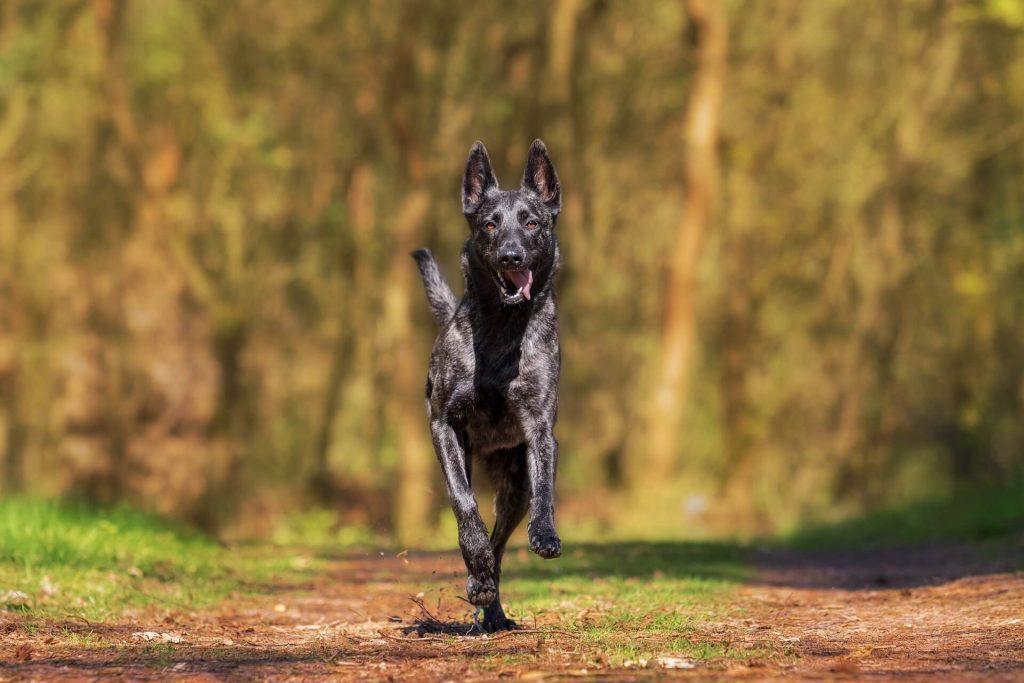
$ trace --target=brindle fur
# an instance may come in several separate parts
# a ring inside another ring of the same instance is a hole
[[[511,191],[500,190],[487,153],[480,141],[473,145],[467,162],[462,193],[463,209],[471,231],[460,256],[466,291],[458,303],[427,249],[413,253],[423,277],[430,306],[441,327],[430,358],[426,394],[431,433],[457,523],[460,546],[468,572],[467,594],[472,604],[484,607],[483,627],[490,631],[515,627],[505,615],[498,596],[502,556],[510,536],[529,510],[529,548],[546,559],[561,555],[561,543],[555,529],[553,498],[557,452],[553,429],[556,418],[560,357],[553,281],[560,261],[555,226],[561,203],[560,185],[544,144],[539,139],[531,146],[521,187]],[[473,459],[488,471],[495,484],[495,523],[489,539],[471,485]],[[533,271],[532,299],[503,292],[497,273],[503,263],[515,262]]]

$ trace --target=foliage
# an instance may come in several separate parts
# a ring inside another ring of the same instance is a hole
[[[105,619],[126,609],[147,607],[190,609],[201,607],[275,576],[287,580],[316,565],[310,559],[265,548],[225,548],[211,539],[168,522],[124,508],[102,510],[82,503],[66,504],[11,497],[0,502],[0,583],[4,592],[19,591],[29,597],[27,605],[31,616],[80,616],[86,619]]]
[[[832,524],[811,526],[799,529],[788,536],[787,542],[798,547],[821,548],[849,548],[892,547],[941,542],[1001,542],[1019,542],[1024,524],[1024,485],[1016,483],[959,492],[954,496],[921,500],[896,507],[879,510],[862,516]]]
[[[506,184],[515,182],[533,137],[547,140],[567,197],[559,226],[566,259],[559,288],[564,366],[560,420],[560,514],[603,533],[615,528],[622,509],[681,535],[718,530],[758,533],[1022,474],[1024,466],[1024,133],[1024,31],[1017,3],[1003,1],[723,2],[727,52],[715,144],[701,148],[718,161],[719,172],[686,166],[694,84],[707,82],[694,3],[563,0],[552,3],[343,2],[235,3],[7,0],[0,9],[0,479],[3,491],[128,503],[232,534],[271,535],[276,517],[320,505],[334,511],[335,522],[415,541],[429,538],[447,512],[421,406],[423,375],[433,327],[407,252],[429,245],[454,280],[464,229],[455,193],[469,144],[484,139]],[[651,460],[643,442],[658,386],[677,387],[668,439],[652,482],[634,476]],[[698,221],[702,248],[679,260],[688,188],[716,187]],[[666,325],[680,316],[696,335],[691,353],[673,355]],[[686,381],[660,382],[661,357],[686,359]],[[666,283],[679,281],[691,296],[680,304]]]

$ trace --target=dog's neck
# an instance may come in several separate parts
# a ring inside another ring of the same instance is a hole
[[[476,365],[474,381],[484,396],[489,388],[503,395],[509,383],[518,375],[523,341],[533,319],[547,320],[552,326],[556,317],[553,284],[559,261],[559,255],[556,242],[552,259],[534,272],[535,290],[531,299],[512,305],[502,303],[494,278],[487,270],[487,266],[479,262],[471,252],[471,246],[467,243],[461,258],[466,290],[463,302],[471,322]]]

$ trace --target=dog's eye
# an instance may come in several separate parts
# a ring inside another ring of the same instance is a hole
[[[533,219],[529,219],[531,220],[527,221],[526,226],[531,229],[535,229],[538,225],[538,222]]]
[[[485,223],[484,228],[486,231],[491,232],[495,230],[496,228],[496,224],[492,221],[487,221],[489,222]]]

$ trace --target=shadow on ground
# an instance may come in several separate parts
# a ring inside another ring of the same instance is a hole
[[[703,579],[798,588],[841,588],[849,590],[899,589],[941,584],[967,577],[1015,571],[1024,567],[1024,537],[983,544],[931,544],[889,549],[814,550],[718,543],[664,542],[587,543],[574,546],[568,541],[562,558],[546,561],[513,549],[520,557],[506,564],[505,577],[512,580],[552,580],[577,577],[584,579],[616,578],[627,579],[658,578]],[[379,553],[353,554],[341,562],[341,579],[353,584],[412,583],[442,579],[463,580],[465,572],[457,552],[410,552],[407,565],[396,565],[390,556],[380,557]]]
[[[275,676],[332,675],[355,665],[360,672],[380,662],[385,653],[326,646],[291,648],[263,646],[220,648],[194,647],[180,647],[173,650],[143,651],[113,647],[94,648],[74,654],[52,656],[18,663],[0,662],[0,677],[46,680],[56,676],[127,677],[133,680],[148,679],[162,680],[169,676],[187,676],[191,674],[209,674],[225,676],[244,673],[246,679],[258,679]],[[416,661],[429,662],[437,659],[437,651],[425,648],[408,647],[401,650],[401,660],[414,666]],[[462,657],[487,656],[487,652],[463,652]]]
[[[999,486],[958,492],[953,495],[910,503],[832,524],[812,524],[785,538],[749,544],[723,542],[649,541],[574,544],[571,538],[564,539],[564,555],[556,561],[542,561],[522,549],[512,549],[505,576],[515,579],[542,580],[576,577],[593,579],[658,577],[717,580],[799,588],[900,589],[940,584],[968,577],[1010,572],[1024,568],[1024,483],[1014,482]],[[447,573],[454,579],[463,575],[462,562],[453,560],[453,553],[414,553],[409,554],[409,566],[393,568],[390,578],[396,581],[436,578]],[[382,577],[377,553],[348,558],[370,570],[364,578],[374,581],[389,580],[386,571]]]

